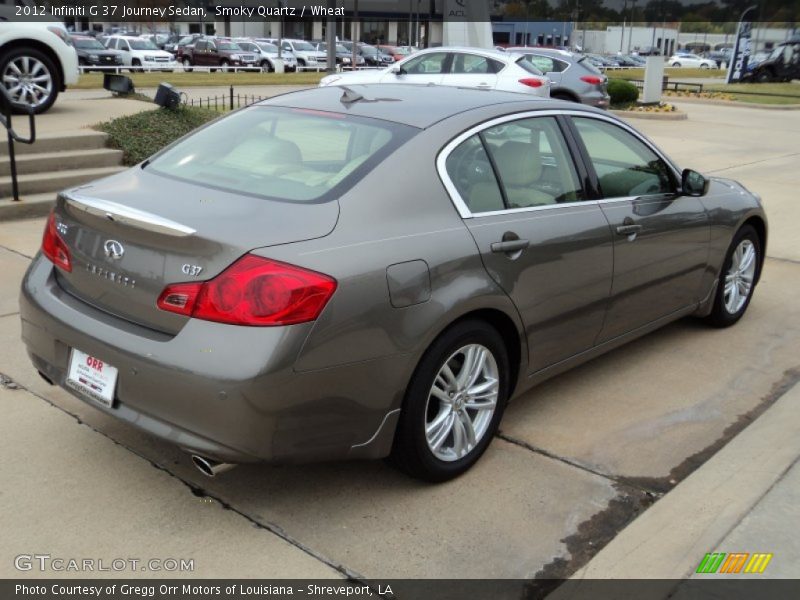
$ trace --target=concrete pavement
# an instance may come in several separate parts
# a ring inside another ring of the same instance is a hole
[[[800,115],[686,104],[690,120],[676,123],[633,121],[682,164],[736,178],[763,195],[772,227],[764,276],[746,317],[736,327],[716,331],[690,320],[681,321],[536,388],[509,406],[500,436],[474,470],[455,481],[435,487],[411,481],[377,462],[285,467],[245,466],[210,481],[198,474],[179,450],[119,423],[37,377],[21,347],[16,302],[19,277],[40,242],[43,219],[0,224],[0,271],[7,274],[0,289],[0,371],[20,388],[0,394],[0,407],[9,407],[15,417],[2,421],[0,480],[13,477],[14,490],[0,489],[5,537],[0,542],[0,576],[20,576],[11,563],[31,538],[39,551],[65,552],[71,547],[113,558],[111,515],[138,524],[124,530],[125,551],[165,557],[185,549],[198,565],[194,576],[296,574],[355,574],[371,577],[502,577],[565,576],[585,565],[598,549],[643,522],[694,477],[691,472],[766,410],[765,417],[788,402],[780,393],[795,381],[800,363],[800,244],[792,226],[799,216],[792,188],[800,183],[800,174],[788,167],[800,128]],[[767,490],[756,486],[784,489],[773,470],[771,477],[751,478],[747,502],[738,506],[742,520]],[[231,559],[220,569],[208,559],[217,537],[249,539],[240,549],[224,546]],[[707,547],[697,543],[698,560],[732,532],[712,517]],[[191,508],[198,498],[212,499],[206,509],[224,525],[210,528]],[[247,555],[274,556],[280,569],[258,571]],[[96,526],[81,512],[96,492],[102,499]],[[211,530],[209,543],[175,547],[174,536],[198,539]],[[779,420],[796,427],[799,411],[782,409]],[[695,491],[688,502],[699,506],[705,499]],[[60,417],[51,423],[43,417],[58,408]],[[128,473],[138,485],[123,486]],[[80,530],[82,545],[73,546]]]

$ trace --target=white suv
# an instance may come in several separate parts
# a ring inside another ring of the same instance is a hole
[[[308,42],[303,40],[293,39],[280,39],[282,52],[292,53],[296,58],[298,67],[303,68],[315,68],[318,70],[326,67],[326,61],[327,57],[326,53],[316,50],[315,46]],[[277,45],[279,40],[272,38],[268,38],[269,42]]]
[[[0,82],[12,102],[32,106],[37,114],[45,112],[52,106],[60,92],[65,90],[67,86],[77,83],[79,75],[77,54],[63,25],[55,22],[24,22],[8,20],[4,21],[0,20]]]
[[[123,64],[132,70],[157,70],[172,71],[178,66],[174,56],[170,53],[159,49],[151,40],[145,38],[132,36],[115,36],[108,37],[105,43],[106,48],[120,51]]]

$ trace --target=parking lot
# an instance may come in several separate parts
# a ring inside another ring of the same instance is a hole
[[[717,331],[687,318],[542,385],[512,403],[486,456],[468,474],[446,484],[430,485],[411,480],[379,462],[288,466],[243,466],[212,480],[203,477],[180,450],[111,419],[42,380],[31,366],[20,340],[17,294],[23,272],[40,243],[44,219],[0,223],[0,270],[5,276],[0,292],[0,400],[0,452],[4,453],[0,509],[0,577],[25,576],[13,568],[16,554],[42,552],[64,557],[124,557],[194,559],[193,573],[131,572],[129,576],[262,577],[526,578],[570,575],[626,525],[676,485],[775,400],[779,392],[800,379],[800,241],[796,231],[800,210],[797,200],[800,112],[685,104],[686,121],[631,121],[678,162],[709,174],[736,179],[763,197],[771,227],[763,276],[746,317],[735,327]]]

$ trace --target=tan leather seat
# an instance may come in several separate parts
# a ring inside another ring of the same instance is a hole
[[[517,141],[507,141],[499,147],[493,150],[494,160],[503,182],[510,207],[515,208],[555,203],[555,197],[533,187],[534,183],[538,182],[543,172],[541,153],[536,145]]]

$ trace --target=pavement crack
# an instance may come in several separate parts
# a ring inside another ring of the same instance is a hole
[[[638,483],[630,481],[628,478],[615,476],[592,468],[586,465],[563,456],[556,454],[500,432],[495,436],[505,441],[523,448],[529,451],[563,463],[586,472],[603,478],[617,484],[636,489],[637,491],[642,492],[654,498],[660,498],[663,494],[660,490],[640,485]]]
[[[266,531],[278,537],[290,545],[326,565],[345,577],[346,580],[364,585],[371,585],[364,576],[318,552],[287,533],[282,527],[269,521],[263,522],[232,505],[227,501],[177,474],[166,467],[156,462],[134,449],[124,444],[102,431],[85,422],[76,414],[58,405],[46,397],[15,381],[10,377],[0,372],[0,387],[13,390],[22,390],[27,392],[74,419],[78,425],[83,425],[146,462],[156,469],[165,473],[185,486],[194,495],[201,498],[208,498],[216,502],[222,509],[231,511],[247,521],[255,527]]]
[[[800,153],[790,153],[788,154],[775,156],[758,160],[725,167],[708,171],[708,173],[712,173],[712,174],[742,167],[749,166],[766,162],[799,156]]]
[[[0,245],[0,249],[1,248],[19,256],[20,256],[28,260],[32,260],[33,256],[28,255],[21,252],[10,247],[2,245]]]
[[[17,312],[13,312],[0,315],[0,319],[11,316],[14,316],[19,314],[18,310]]]

